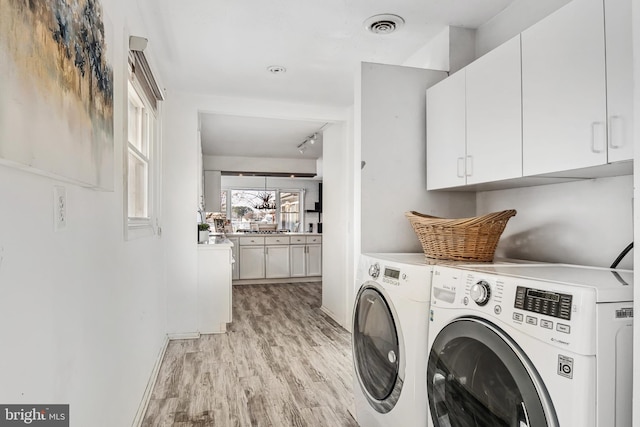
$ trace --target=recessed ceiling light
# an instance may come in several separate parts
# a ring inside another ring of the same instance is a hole
[[[397,30],[404,25],[405,22],[403,18],[397,15],[389,14],[381,14],[379,15],[375,15],[371,17],[364,21],[364,26],[368,31],[378,35],[386,35],[391,33]]]
[[[275,74],[281,74],[286,73],[286,68],[282,66],[277,65],[274,65],[267,67],[267,69],[270,73]]]

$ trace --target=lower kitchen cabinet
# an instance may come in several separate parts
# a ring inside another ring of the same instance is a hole
[[[300,241],[290,246],[291,272],[291,277],[301,277],[322,276],[322,250],[321,237],[317,236],[307,236],[301,240],[305,243],[304,244]]]
[[[314,244],[312,245],[307,245],[307,267],[306,276],[318,276],[322,275],[322,244]]]
[[[234,280],[279,279],[322,276],[322,237],[318,235],[299,235],[285,236],[279,235],[277,236],[265,236],[239,237],[237,246],[236,267],[238,275],[233,277]]]
[[[258,279],[265,278],[265,263],[264,246],[240,246],[239,251],[240,262],[239,273],[239,279]]]
[[[290,272],[289,245],[270,245],[265,247],[265,278],[284,278],[289,277]]]

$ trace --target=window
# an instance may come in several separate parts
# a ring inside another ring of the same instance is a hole
[[[129,221],[140,222],[150,222],[149,209],[149,196],[150,146],[150,142],[153,138],[153,131],[155,119],[143,102],[141,98],[131,83],[129,83],[128,118],[128,158],[127,162],[128,176],[127,182],[128,194],[128,201],[127,208]]]
[[[129,57],[128,105],[127,124],[127,141],[124,167],[126,176],[125,185],[126,238],[130,239],[147,235],[160,234],[159,220],[160,168],[159,113],[160,106],[158,102],[160,99],[150,87],[157,87],[142,52],[132,52]]]
[[[301,231],[303,228],[301,224],[303,220],[300,206],[302,206],[304,190],[296,190],[233,189],[221,192],[221,209],[231,221],[233,231],[257,229],[279,229],[291,231]]]

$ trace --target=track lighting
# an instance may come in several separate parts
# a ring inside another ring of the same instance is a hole
[[[314,135],[309,136],[302,142],[297,146],[298,150],[301,154],[305,152],[307,148],[307,144],[314,145],[318,137],[317,133],[312,134]]]

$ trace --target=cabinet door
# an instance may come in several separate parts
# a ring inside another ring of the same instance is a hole
[[[306,245],[290,245],[290,277],[302,277],[306,276]]]
[[[607,163],[606,142],[606,109],[603,0],[574,0],[522,33],[523,166],[523,175],[530,175],[561,171],[603,164]]]
[[[273,246],[265,246],[265,274],[266,278],[280,278],[289,277],[290,272],[289,263],[289,245],[275,245]]]
[[[633,159],[633,60],[631,14],[631,0],[605,0],[605,10],[607,85],[607,105],[609,124],[609,132],[608,161],[613,162]]]
[[[522,176],[521,70],[520,43],[520,36],[518,35],[472,63],[466,69],[466,126],[467,130],[466,141],[466,166],[467,184],[480,183],[518,177]]]
[[[427,189],[431,190],[458,186],[466,184],[464,168],[465,150],[465,70],[463,69],[428,89],[426,93],[426,141]]]
[[[265,263],[264,246],[239,246],[240,258],[239,279],[258,279],[265,278]]]
[[[307,245],[307,269],[306,276],[318,276],[322,275],[322,245]]]

